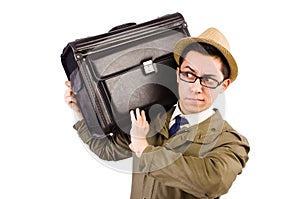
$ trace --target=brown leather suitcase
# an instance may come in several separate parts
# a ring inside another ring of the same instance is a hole
[[[73,41],[67,44],[61,55],[61,61],[67,77],[71,81],[73,91],[74,91],[85,120],[90,131],[95,136],[100,137],[105,136],[111,133],[120,132],[128,133],[131,125],[129,111],[138,107],[145,110],[149,121],[158,112],[165,111],[171,107],[177,100],[177,87],[175,70],[177,66],[172,54],[175,43],[180,39],[190,35],[188,30],[186,21],[180,13],[173,13],[140,24],[130,23],[118,26],[106,33]]]

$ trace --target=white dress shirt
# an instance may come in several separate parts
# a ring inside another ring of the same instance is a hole
[[[175,117],[179,115],[184,118],[188,121],[188,124],[185,124],[180,127],[184,126],[189,127],[202,122],[214,114],[215,112],[212,107],[208,108],[208,109],[201,112],[192,114],[188,114],[186,115],[182,113],[179,107],[178,103],[175,105],[175,109],[171,117],[171,119],[169,125],[169,129],[175,122]]]

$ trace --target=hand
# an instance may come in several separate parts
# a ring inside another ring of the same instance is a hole
[[[131,136],[131,142],[132,142],[129,146],[131,150],[135,152],[138,157],[140,157],[144,149],[149,145],[146,139],[147,134],[149,130],[149,124],[146,119],[145,111],[141,111],[137,108],[134,115],[134,110],[130,111],[130,113],[132,125],[130,132]]]
[[[82,114],[77,103],[77,101],[71,87],[71,83],[70,81],[66,81],[65,84],[67,87],[67,88],[65,92],[64,99],[66,103],[71,109],[75,111],[79,119],[82,120],[83,118]]]

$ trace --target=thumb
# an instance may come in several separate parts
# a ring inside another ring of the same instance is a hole
[[[65,81],[65,85],[70,88],[71,86],[71,82],[69,81]]]
[[[131,150],[134,151],[134,148],[131,142],[129,145],[128,145]]]

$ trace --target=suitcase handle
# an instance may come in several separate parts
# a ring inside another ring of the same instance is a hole
[[[132,22],[128,23],[127,23],[116,26],[109,30],[109,32],[116,31],[114,30],[119,30],[124,28],[128,28],[128,27],[136,25],[136,23]]]

